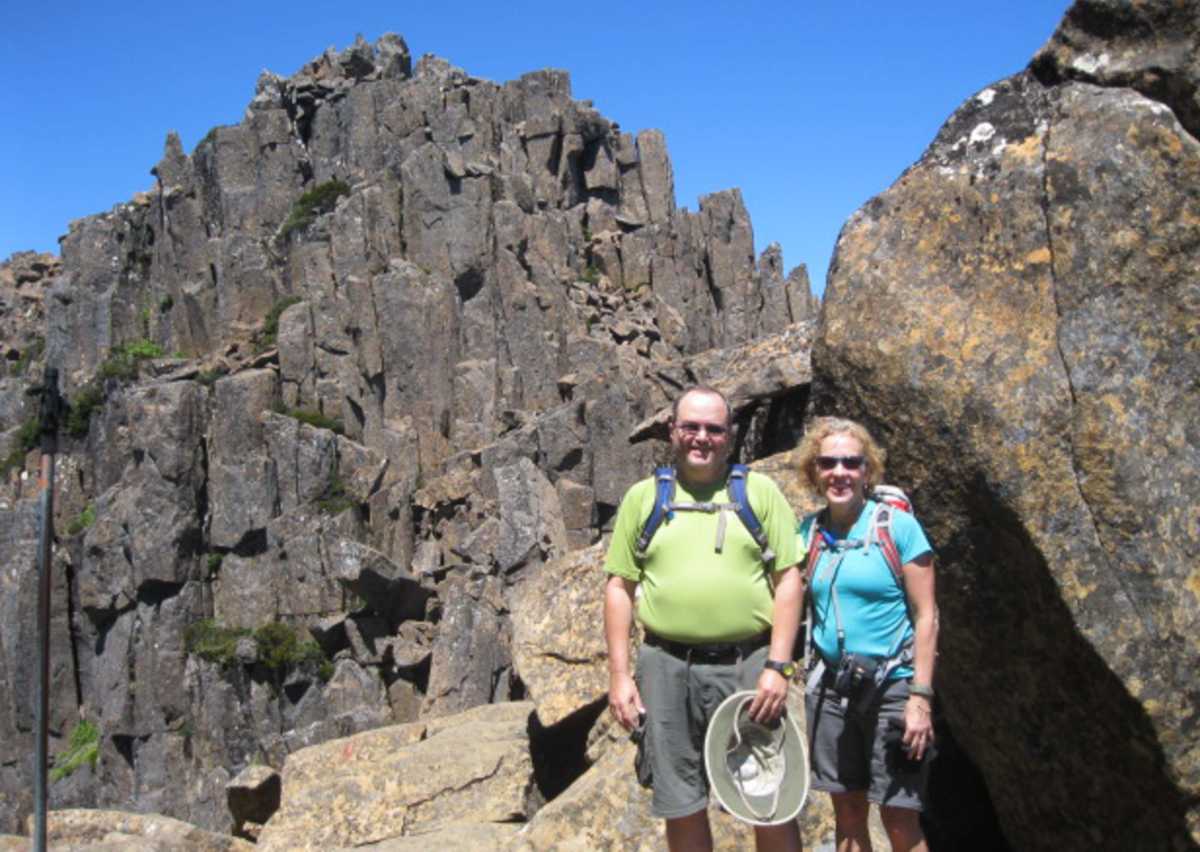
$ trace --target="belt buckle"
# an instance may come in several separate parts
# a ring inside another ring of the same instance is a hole
[[[699,656],[703,659],[710,662],[718,662],[722,659],[731,655],[735,650],[734,645],[714,645],[700,646],[693,650],[693,654]]]

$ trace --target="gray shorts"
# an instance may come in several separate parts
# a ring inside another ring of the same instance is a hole
[[[638,653],[636,681],[647,714],[639,746],[639,776],[653,786],[652,815],[666,819],[684,817],[706,808],[708,801],[708,783],[703,758],[704,737],[710,717],[725,698],[739,690],[755,689],[769,650],[766,645],[731,663],[688,662],[660,648],[643,644]]]
[[[825,684],[819,684],[805,695],[813,789],[836,793],[866,790],[868,801],[883,805],[921,811],[923,806],[930,762],[928,756],[918,764],[908,759],[898,740],[904,729],[904,711],[909,692],[907,680],[896,680],[888,683],[867,707],[857,708],[852,700],[845,708],[839,696]]]

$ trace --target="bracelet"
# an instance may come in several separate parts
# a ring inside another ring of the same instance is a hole
[[[909,686],[910,695],[920,696],[930,700],[934,698],[934,689],[930,685],[913,682]]]

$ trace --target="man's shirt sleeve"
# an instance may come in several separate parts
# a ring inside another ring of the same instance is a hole
[[[636,484],[627,491],[620,504],[604,566],[605,573],[622,577],[640,583],[642,573],[636,554],[636,544],[642,528],[645,498],[645,481]],[[651,488],[654,480],[649,480]]]

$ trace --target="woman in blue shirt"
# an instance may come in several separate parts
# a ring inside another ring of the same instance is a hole
[[[809,547],[819,547],[810,578],[808,618],[815,665],[808,680],[806,704],[814,788],[830,792],[834,805],[838,852],[871,849],[867,822],[869,803],[876,803],[893,849],[926,850],[919,820],[933,735],[931,712],[937,631],[932,550],[917,520],[909,513],[891,508],[891,535],[899,555],[897,577],[872,533],[879,505],[870,495],[882,480],[884,453],[862,425],[840,418],[819,418],[807,432],[800,448],[800,463],[810,485],[825,499],[825,508],[802,521],[800,532]]]

